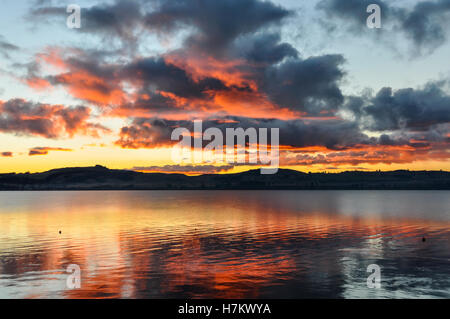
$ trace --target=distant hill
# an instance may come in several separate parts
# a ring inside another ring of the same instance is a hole
[[[280,169],[276,175],[261,175],[259,169],[235,174],[209,174],[198,176],[188,176],[180,174],[146,173],[124,170],[113,170],[101,166],[57,169],[41,173],[9,174],[0,174],[0,190],[139,190],[230,189],[411,189],[450,190],[450,172],[442,171],[411,171],[367,172],[353,171],[338,173],[304,173],[293,170]]]

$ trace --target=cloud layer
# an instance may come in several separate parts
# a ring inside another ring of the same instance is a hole
[[[448,39],[449,34],[448,21],[450,14],[450,0],[424,1],[420,1],[408,7],[402,7],[394,5],[393,2],[386,1],[358,0],[321,0],[317,6],[317,8],[324,11],[331,20],[340,20],[341,23],[346,23],[352,25],[349,30],[357,34],[367,31],[366,22],[367,16],[366,9],[371,4],[376,4],[380,6],[382,15],[383,26],[379,31],[385,36],[392,36],[392,32],[399,32],[406,36],[414,46],[417,53],[428,54],[444,44]]]
[[[33,61],[21,65],[25,71],[20,80],[39,93],[60,89],[81,105],[71,106],[36,103],[20,98],[0,102],[0,132],[19,135],[30,135],[48,138],[71,138],[77,135],[100,136],[112,132],[98,122],[94,115],[120,118],[125,124],[118,129],[114,146],[128,149],[153,148],[172,145],[171,133],[175,127],[193,128],[193,119],[203,119],[204,128],[217,127],[223,131],[229,127],[279,128],[283,164],[292,166],[321,164],[329,166],[387,163],[410,163],[414,161],[431,159],[448,160],[450,99],[447,81],[430,82],[420,88],[395,89],[386,87],[373,94],[345,95],[341,85],[347,80],[346,58],[338,52],[306,56],[283,36],[282,27],[297,14],[270,1],[250,0],[187,0],[133,1],[117,0],[97,3],[83,10],[83,26],[79,31],[80,36],[88,36],[98,40],[95,47],[46,47],[34,55]],[[421,52],[431,52],[447,41],[448,31],[444,22],[450,10],[450,0],[421,1],[409,8],[400,7],[378,0],[388,29],[404,35]],[[321,0],[316,9],[338,21],[345,21],[355,33],[363,32],[367,16],[366,9],[371,0]],[[66,19],[65,7],[42,1],[29,13],[35,22],[60,22]],[[163,42],[169,37],[179,44],[157,53],[149,53],[143,49],[147,37],[156,35]],[[21,49],[0,38],[0,53]],[[164,169],[171,171],[195,171],[193,167],[183,168],[167,165]],[[55,149],[30,149],[30,155],[39,155]],[[196,171],[218,169],[206,165]],[[159,170],[151,165],[148,169]]]
[[[54,105],[35,103],[19,99],[15,99],[4,102],[0,100],[0,132],[7,133],[12,133],[20,135],[33,135],[48,138],[55,138],[67,136],[72,137],[77,134],[89,135],[97,137],[102,133],[108,132],[108,129],[97,123],[90,123],[90,109],[82,106],[74,107],[67,107],[60,105]]]

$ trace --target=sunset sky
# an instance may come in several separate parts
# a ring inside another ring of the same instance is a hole
[[[87,1],[39,0],[27,1],[3,0],[0,5],[0,172],[34,172],[63,167],[102,165],[113,168],[168,172],[199,173],[222,173],[246,170],[252,166],[226,163],[206,163],[178,165],[171,160],[173,142],[169,137],[176,126],[192,129],[194,120],[201,119],[206,127],[280,128],[280,166],[304,171],[383,170],[405,169],[416,170],[450,170],[450,0],[425,1],[317,0],[312,1],[288,0],[271,1],[249,0],[114,0]],[[366,26],[367,6],[372,3],[379,4],[382,10],[382,29],[371,29]],[[82,7],[80,29],[68,29],[66,6],[74,3]]]

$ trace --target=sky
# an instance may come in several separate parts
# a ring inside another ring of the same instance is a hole
[[[312,1],[210,0],[104,0],[94,1],[34,0],[26,1],[2,0],[0,14],[0,172],[35,172],[64,167],[101,165],[118,169],[131,169],[150,172],[225,173],[247,170],[256,166],[223,162],[174,163],[171,155],[175,142],[171,140],[171,132],[178,127],[193,128],[194,120],[202,120],[204,128],[216,127],[225,132],[226,128],[278,128],[280,133],[280,167],[304,171],[387,170],[450,170],[450,68],[447,60],[450,55],[450,0],[421,1],[321,0]],[[373,3],[381,7],[381,29],[368,28],[366,7]],[[68,4],[81,6],[81,28],[70,29],[66,25]]]

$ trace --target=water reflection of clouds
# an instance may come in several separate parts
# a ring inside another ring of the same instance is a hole
[[[336,208],[337,194],[307,192],[214,192],[214,202],[209,194],[198,192],[65,192],[49,195],[47,202],[33,205],[33,200],[27,199],[19,214],[0,209],[0,296],[5,297],[131,298],[184,297],[236,298],[247,297],[294,298],[310,297],[354,297],[449,296],[449,228],[446,222],[409,220],[404,216],[396,219],[380,216],[356,217],[327,210],[332,206]],[[82,288],[78,290],[65,290],[65,267],[72,263],[79,264],[82,270]],[[382,266],[383,289],[377,291],[369,290],[366,285],[367,267],[371,262]],[[424,234],[431,239],[424,244],[420,239]],[[21,201],[13,195],[10,200]],[[99,205],[100,197],[105,205]],[[360,196],[352,201],[362,200]]]

